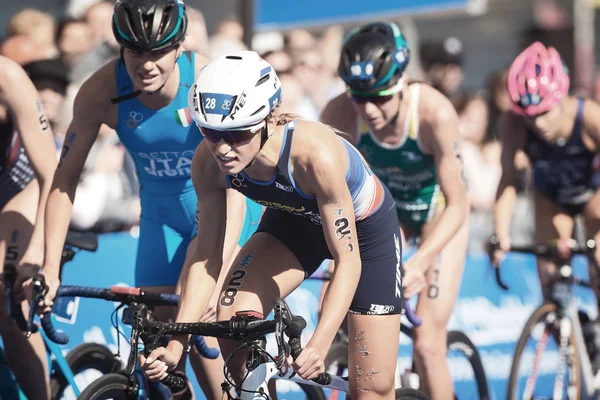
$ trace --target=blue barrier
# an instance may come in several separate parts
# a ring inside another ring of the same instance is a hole
[[[478,347],[483,360],[493,399],[505,399],[507,381],[514,348],[522,327],[530,314],[541,302],[540,288],[533,256],[518,254],[508,254],[503,266],[503,278],[510,287],[510,292],[505,292],[496,285],[493,271],[486,256],[469,256],[466,263],[459,298],[449,323],[449,329],[458,329],[464,331]],[[64,283],[104,287],[116,284],[128,285],[133,282],[133,269],[137,240],[127,233],[106,234],[100,237],[97,253],[80,252],[66,268],[64,274]],[[95,342],[106,344],[116,352],[118,335],[110,323],[110,316],[115,308],[113,304],[102,301],[76,298],[58,302],[55,310],[60,321],[56,326],[69,334],[71,341],[63,350],[67,351],[82,342]],[[303,343],[307,341],[314,331],[317,321],[316,310],[321,283],[317,281],[307,281],[287,299],[293,311],[305,317],[308,323]],[[595,300],[590,290],[578,289],[576,293],[583,307],[592,317],[596,316]],[[400,371],[410,366],[411,349],[406,338],[401,338],[398,366]],[[286,399],[304,398],[295,385],[279,385],[279,391],[289,390]],[[580,257],[575,259],[574,266],[576,274],[587,277],[587,263]],[[461,385],[459,381],[464,374],[453,365],[452,367],[459,398]],[[125,339],[121,337],[121,357],[125,362],[130,348]],[[198,386],[195,387],[198,398],[202,398]],[[130,331],[125,326],[124,333],[127,338]],[[194,375],[189,367],[188,374]]]

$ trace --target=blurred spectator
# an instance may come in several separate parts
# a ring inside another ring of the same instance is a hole
[[[57,34],[57,43],[61,58],[68,68],[73,67],[77,62],[81,60],[84,55],[91,50],[94,43],[94,33],[88,24],[84,20],[70,19],[66,19],[59,24],[59,28]]]
[[[90,230],[98,232],[109,232],[127,229],[139,223],[140,211],[139,198],[136,193],[136,183],[131,181],[125,169],[125,148],[120,144],[116,132],[102,124],[98,138],[92,147],[86,161],[77,189],[71,220],[71,227],[78,230]]]
[[[305,109],[307,113],[306,117],[310,119],[317,119],[321,109],[327,102],[341,93],[345,90],[345,86],[341,80],[337,76],[337,68],[334,74],[330,69],[325,67],[324,60],[322,53],[316,49],[297,51],[291,53],[293,62],[292,72],[295,77],[303,87],[307,98],[312,104],[313,112],[308,112],[309,104]]]
[[[236,41],[243,42],[244,33],[244,29],[242,25],[239,20],[235,17],[230,16],[221,20],[217,25],[215,29],[215,35],[218,36],[230,38]]]
[[[292,73],[294,77],[301,85],[305,93],[305,99],[301,100],[305,103],[305,113],[303,116],[312,120],[318,120],[320,107],[324,105],[324,100],[321,96],[323,89],[323,78],[322,69],[323,63],[321,54],[316,50],[306,50],[292,53],[292,58],[293,62]]]
[[[34,9],[29,8],[25,8],[12,16],[9,21],[8,28],[8,37],[15,36],[24,35],[30,38],[31,41],[45,50],[46,58],[52,58],[58,55],[58,50],[55,41],[56,23],[54,18],[51,14]]]
[[[457,110],[459,117],[459,130],[463,139],[462,149],[464,168],[464,173],[467,184],[472,209],[489,212],[493,210],[496,192],[501,173],[500,154],[500,145],[494,138],[489,127],[489,117],[488,104],[483,96],[477,93],[470,93],[461,96],[457,104]]]
[[[293,64],[292,58],[287,52],[283,50],[277,51],[268,51],[260,56],[271,65],[278,74],[286,72],[291,72]]]
[[[75,85],[79,85],[93,73],[111,59],[116,58],[119,54],[119,47],[112,33],[112,17],[114,5],[108,1],[100,1],[90,7],[85,13],[85,20],[91,28],[95,39],[95,43],[90,51],[83,55],[78,62],[73,65],[70,74],[70,79]]]
[[[204,15],[198,10],[192,7],[186,6],[189,21],[186,36],[183,43],[183,47],[187,50],[193,51],[205,55],[207,55],[209,51],[208,39],[208,35],[205,23]]]
[[[333,25],[326,29],[318,42],[318,48],[319,48],[323,58],[323,64],[324,72],[331,75],[331,77],[338,77],[337,72],[344,34],[344,31],[342,27],[338,25]],[[342,87],[344,83],[340,80]]]
[[[36,43],[27,35],[20,34],[20,35],[11,36],[3,42],[0,48],[0,54],[11,59],[21,65],[24,65],[32,61],[51,58],[52,51]]]
[[[207,55],[210,59],[214,59],[224,54],[243,50],[247,50],[247,46],[243,42],[224,35],[214,35],[209,38],[209,51]]]
[[[54,133],[57,145],[63,142],[66,127],[64,122],[60,120],[61,111],[66,93],[66,89],[69,83],[67,67],[58,59],[48,59],[46,60],[34,61],[25,65],[24,69],[28,74],[39,94],[39,98]]]
[[[292,54],[298,51],[304,51],[313,49],[317,46],[317,41],[314,35],[310,32],[304,29],[293,29],[284,36],[285,49]]]
[[[103,0],[97,2],[89,7],[84,14],[84,18],[94,33],[96,44],[100,44],[107,42],[114,47],[118,47],[117,43],[112,31],[112,21],[114,6],[114,1]]]
[[[494,232],[493,210],[497,188],[501,174],[500,154],[501,150],[499,143],[493,137],[489,125],[489,114],[487,100],[479,93],[470,93],[461,96],[457,102],[457,110],[459,117],[459,129],[463,139],[462,146],[463,171],[468,190],[468,196],[471,206],[471,215],[469,233],[469,252],[485,252],[484,243]]]
[[[507,88],[507,81],[508,67],[499,71],[492,73],[488,78],[486,84],[487,90],[490,96],[490,110],[489,108],[490,116],[489,118],[490,122],[490,129],[495,137],[497,137],[498,128],[498,124],[501,117],[503,115],[511,109],[511,103]]]
[[[443,40],[435,40],[423,41],[420,48],[420,57],[426,80],[434,87],[455,102],[458,92],[463,80],[463,63],[464,51],[462,42],[457,38],[453,37],[449,37]]]
[[[209,37],[209,47],[208,58],[213,59],[227,53],[248,49],[243,40],[243,35],[244,31],[240,22],[235,17],[228,17],[219,22],[215,30],[215,33]]]
[[[283,35],[279,32],[271,31],[273,32],[259,32],[255,33],[252,39],[252,50],[256,51],[257,53],[262,54],[269,52],[275,52],[283,50],[284,46],[284,40]]]
[[[488,90],[491,96],[491,102],[492,106],[498,113],[503,114],[511,109],[511,103],[507,88],[507,82],[508,68],[507,68],[492,74],[488,80]]]

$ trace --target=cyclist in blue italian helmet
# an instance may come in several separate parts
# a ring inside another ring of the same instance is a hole
[[[446,326],[457,297],[467,248],[468,205],[465,186],[461,176],[460,141],[457,125],[457,116],[451,103],[439,92],[427,84],[409,81],[406,70],[411,55],[404,35],[394,23],[378,22],[357,27],[348,34],[343,43],[338,71],[347,86],[347,91],[330,102],[321,114],[322,121],[354,137],[355,143],[377,176],[390,190],[395,201],[397,214],[404,237],[415,241],[419,245],[411,258],[404,264],[405,274],[403,283],[406,297],[419,295],[415,312],[424,318],[423,325],[415,329],[415,362],[424,390],[434,399],[452,399],[452,384],[446,360]]]
[[[226,191],[231,188],[267,207],[257,231],[239,252],[219,301],[218,320],[228,319],[238,311],[250,309],[266,316],[271,310],[273,297],[286,297],[326,259],[335,259],[337,267],[325,298],[322,314],[313,336],[292,366],[305,379],[315,378],[324,368],[324,359],[344,317],[348,316],[350,333],[350,386],[352,399],[382,398],[393,399],[400,318],[402,307],[400,232],[391,194],[369,168],[354,146],[321,123],[298,119],[292,115],[279,113],[277,107],[281,98],[281,84],[272,66],[254,52],[246,51],[225,55],[215,60],[200,72],[190,92],[189,103],[190,111],[205,139],[197,148],[192,165],[195,186],[199,192],[200,225],[213,227],[200,232],[192,270],[184,288],[177,321],[196,320],[206,308],[221,266],[219,250],[224,240],[226,213],[223,203]],[[147,374],[152,380],[161,378],[164,372],[157,360],[171,366],[178,364],[186,338],[173,338],[167,346],[150,353],[153,362],[141,362]],[[223,340],[220,347],[226,358],[238,344]],[[232,373],[238,384],[243,377],[241,361]],[[369,371],[376,379],[359,379],[362,371]]]
[[[60,161],[49,198],[47,210],[46,253],[43,272],[51,288],[40,311],[49,310],[58,285],[59,263],[79,176],[102,123],[116,130],[121,141],[135,161],[140,185],[141,217],[134,283],[148,291],[173,292],[189,271],[186,267],[196,240],[196,233],[206,228],[195,224],[197,197],[191,178],[191,166],[193,153],[203,137],[191,119],[187,104],[187,94],[196,74],[209,62],[204,56],[185,50],[182,46],[188,22],[184,4],[181,0],[119,0],[115,2],[112,26],[115,37],[121,48],[121,57],[108,63],[92,75],[82,86],[75,99],[73,119],[67,132]],[[234,191],[228,191],[227,202],[229,230],[222,257],[227,265],[235,250],[244,218],[244,198]],[[207,397],[214,398],[221,396],[222,360],[201,359],[196,353],[192,357],[192,365],[203,374],[196,374]],[[168,319],[174,310],[158,310],[160,319]],[[213,319],[216,311],[205,314],[204,319]],[[206,339],[214,347],[217,343]]]

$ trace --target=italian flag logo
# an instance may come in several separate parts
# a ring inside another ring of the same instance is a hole
[[[185,108],[178,109],[175,113],[175,117],[178,123],[184,127],[188,127],[192,124],[192,120],[191,115],[189,110],[186,106]]]

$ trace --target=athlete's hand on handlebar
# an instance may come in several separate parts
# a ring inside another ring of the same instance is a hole
[[[305,347],[295,361],[293,361],[291,355],[287,359],[287,364],[292,366],[295,372],[301,377],[306,380],[311,380],[319,377],[321,373],[325,372],[324,358],[317,350],[310,347]]]
[[[54,302],[58,289],[60,285],[60,281],[58,277],[53,274],[44,274],[43,269],[40,274],[44,275],[45,283],[48,289],[47,293],[38,305],[37,313],[41,315],[47,312],[50,312]],[[24,290],[28,300],[30,303],[33,299],[33,279],[28,279],[23,285]]]
[[[426,281],[425,272],[422,267],[424,265],[432,265],[427,261],[423,261],[418,258],[415,258],[416,254],[415,253],[404,265],[404,274],[402,282],[404,293],[403,292],[405,298],[409,298],[420,293],[426,287]]]
[[[504,258],[506,252],[510,251],[511,245],[511,241],[509,237],[497,237],[497,244],[492,254],[492,265],[497,268],[501,262]]]
[[[139,362],[142,369],[146,375],[150,380],[162,380],[167,376],[167,372],[173,370],[178,364],[182,356],[184,350],[182,344],[178,341],[172,339],[166,347],[159,347],[151,352],[148,358],[145,358],[141,352],[139,355]]]

